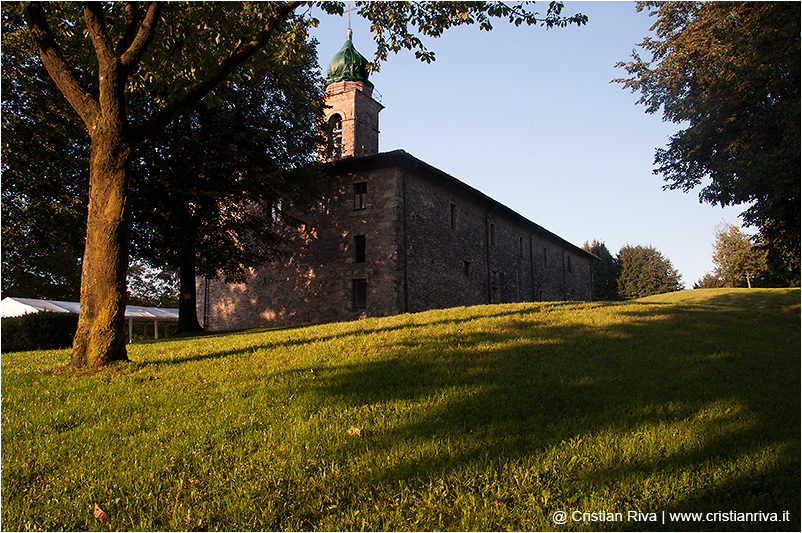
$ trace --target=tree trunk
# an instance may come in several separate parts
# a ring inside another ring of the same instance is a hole
[[[180,289],[179,310],[178,333],[195,333],[204,331],[199,322],[197,316],[196,284],[195,269],[195,253],[194,240],[191,235],[188,235],[180,252]]]
[[[87,237],[82,267],[81,290],[81,304],[78,327],[74,340],[70,364],[74,367],[99,367],[115,361],[127,360],[124,321],[126,293],[126,275],[128,264],[130,221],[126,204],[132,151],[129,142],[124,138],[120,122],[99,119],[98,130],[92,135],[90,156],[89,209],[87,223]]]

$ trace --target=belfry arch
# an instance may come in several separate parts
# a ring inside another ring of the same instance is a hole
[[[321,160],[326,161],[357,156],[371,155],[379,153],[379,121],[378,116],[383,107],[377,99],[378,95],[368,77],[368,62],[354,47],[352,41],[352,31],[348,29],[347,39],[340,52],[334,56],[328,68],[325,105],[327,118],[325,135],[326,143],[325,149],[321,151]]]

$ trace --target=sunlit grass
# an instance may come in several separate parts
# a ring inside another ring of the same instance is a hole
[[[67,351],[8,353],[2,355],[2,529],[259,530],[597,530],[602,529],[799,530],[800,492],[800,326],[799,290],[712,290],[684,292],[625,303],[546,303],[472,307],[311,327],[233,333],[131,345],[130,362],[92,376],[54,370],[68,361]],[[791,512],[788,523],[750,523],[552,522],[554,511],[569,512],[690,511]],[[91,514],[96,501],[110,514],[110,522],[97,522]]]

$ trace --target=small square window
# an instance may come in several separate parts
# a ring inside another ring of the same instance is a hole
[[[366,279],[354,279],[352,282],[352,303],[354,309],[362,309],[366,308],[367,290],[367,283]]]
[[[366,235],[356,235],[354,238],[354,263],[362,263],[366,261]]]
[[[367,183],[360,183],[354,184],[354,210],[362,210],[366,208]]]
[[[471,262],[469,261],[463,261],[463,274],[466,276],[470,276]]]

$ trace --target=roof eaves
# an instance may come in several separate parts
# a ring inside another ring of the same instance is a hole
[[[597,260],[596,256],[573,244],[520,214],[489,196],[449,174],[413,156],[402,149],[365,156],[350,157],[326,163],[332,171],[341,170],[359,170],[384,167],[394,163],[409,169],[418,169],[425,173],[460,189],[483,202],[491,205],[493,209],[504,213],[518,220],[531,227],[534,233],[539,234],[550,240],[554,241],[579,254]]]

